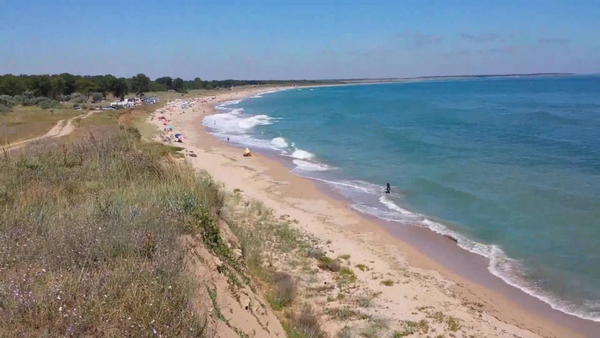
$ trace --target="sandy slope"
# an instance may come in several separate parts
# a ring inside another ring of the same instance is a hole
[[[256,154],[250,158],[242,158],[240,149],[231,147],[207,134],[200,122],[203,116],[213,112],[213,107],[216,103],[251,96],[268,88],[252,88],[198,99],[195,105],[183,114],[180,108],[167,109],[163,113],[156,113],[150,119],[162,132],[164,125],[156,119],[160,114],[171,120],[168,124],[185,135],[185,143],[176,145],[184,147],[186,154],[196,154],[185,159],[196,168],[208,171],[218,181],[222,182],[227,190],[241,189],[245,197],[259,200],[274,210],[277,215],[287,215],[299,221],[298,227],[321,240],[323,247],[331,257],[347,254],[351,256],[349,265],[362,264],[369,268],[363,271],[353,268],[357,275],[356,294],[378,294],[368,310],[369,315],[385,318],[392,328],[401,328],[403,321],[428,319],[432,330],[421,336],[492,337],[577,337],[576,333],[524,310],[497,292],[482,287],[454,274],[422,254],[406,243],[391,237],[376,223],[360,216],[341,201],[332,198],[318,190],[313,182],[294,175],[283,164]],[[340,322],[322,312],[323,325],[333,335],[344,326],[359,326],[360,322]],[[432,318],[440,311],[446,318],[455,317],[460,324],[460,330],[454,331],[449,329],[445,318],[441,323]],[[330,305],[324,296],[309,300],[324,308]],[[313,276],[300,276],[307,281],[323,282]],[[392,286],[382,285],[382,281],[388,279],[394,282]]]

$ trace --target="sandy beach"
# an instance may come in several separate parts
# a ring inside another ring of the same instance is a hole
[[[404,320],[418,321],[440,312],[460,320],[460,329],[455,336],[466,337],[567,337],[591,336],[600,331],[598,323],[578,319],[552,309],[546,304],[506,284],[486,271],[487,263],[485,259],[458,248],[454,242],[428,230],[409,226],[394,230],[381,221],[368,218],[351,209],[343,198],[314,181],[295,175],[281,162],[264,154],[254,152],[252,157],[242,157],[243,150],[212,137],[201,124],[203,117],[214,112],[214,106],[220,103],[244,98],[274,89],[265,87],[250,87],[193,99],[185,110],[178,104],[168,105],[153,114],[149,119],[161,132],[161,141],[175,132],[184,134],[184,142],[175,144],[185,149],[186,159],[195,169],[207,171],[230,192],[238,188],[244,197],[261,201],[278,215],[286,215],[298,221],[297,226],[303,231],[320,240],[322,247],[331,256],[349,255],[352,266],[361,265],[369,268],[356,270],[358,290],[379,294],[368,312],[394,323]],[[341,324],[323,315],[323,327],[332,334],[339,330]],[[157,118],[164,115],[174,132],[165,131],[165,123]],[[325,301],[319,298],[310,298],[319,307],[326,307]],[[434,335],[450,333],[439,324]],[[383,279],[394,281],[390,286],[382,284]]]

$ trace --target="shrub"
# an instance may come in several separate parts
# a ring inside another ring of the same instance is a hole
[[[38,105],[44,102],[52,100],[50,98],[42,96],[35,98],[36,104],[38,104]]]
[[[93,103],[102,102],[100,101],[104,100],[104,95],[102,93],[96,92],[92,94],[92,101]]]
[[[83,94],[79,93],[73,93],[70,97],[70,98],[69,102],[76,103],[83,103],[87,102],[87,100],[85,96]]]
[[[22,104],[25,106],[33,106],[37,104],[37,102],[36,98],[24,98]]]
[[[318,267],[324,270],[328,270],[333,272],[337,272],[340,271],[341,267],[340,262],[336,259],[332,259],[326,256],[322,256],[318,264]]]
[[[5,113],[11,112],[12,110],[12,108],[7,106],[3,104],[0,104],[0,113],[4,114]]]
[[[37,104],[43,109],[60,108],[61,106],[59,102],[54,100],[44,100]]]
[[[461,326],[458,319],[453,317],[449,317],[447,321],[448,329],[453,332],[454,332],[458,331],[461,327]]]
[[[15,95],[13,98],[16,104],[19,105],[17,104],[22,104],[23,102],[23,96],[19,95]]]
[[[23,100],[28,99],[34,99],[35,97],[35,93],[33,91],[27,90],[22,93]]]
[[[394,285],[394,281],[389,279],[385,279],[387,280],[384,280],[380,283],[386,286],[390,286]]]
[[[9,95],[0,95],[0,104],[10,108],[16,105],[17,103],[13,97]]]
[[[61,102],[65,102],[70,101],[71,97],[71,95],[60,95],[59,99]]]
[[[274,291],[267,297],[273,309],[279,310],[288,305],[292,303],[296,293],[296,286],[292,276],[284,272],[275,272],[272,278]]]
[[[355,282],[357,278],[354,272],[350,268],[346,267],[343,267],[339,272],[339,276],[338,283],[342,284],[346,284]]]
[[[325,338],[327,337],[326,333],[322,330],[318,317],[315,315],[314,311],[310,305],[305,305],[299,315],[292,318],[287,329],[288,337],[301,338]]]
[[[357,268],[362,271],[365,272],[363,271],[368,271],[369,269],[366,265],[362,264],[357,264],[356,267]]]
[[[317,248],[311,248],[307,250],[307,256],[315,259],[320,260],[325,256],[325,253],[321,250]]]

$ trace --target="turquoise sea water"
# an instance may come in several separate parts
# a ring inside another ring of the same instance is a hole
[[[507,282],[543,300],[558,310],[600,322],[600,77],[574,76],[558,78],[505,78],[290,89],[222,105],[218,114],[205,118],[203,122],[216,137],[230,137],[232,142],[271,152],[290,162],[297,174],[321,181],[351,199],[353,208],[360,212],[394,222],[399,226],[422,226],[457,238],[461,247],[489,258],[489,270]],[[392,195],[385,195],[383,191],[387,181],[392,185]]]

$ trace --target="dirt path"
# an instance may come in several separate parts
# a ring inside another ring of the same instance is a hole
[[[23,147],[32,142],[43,139],[48,138],[55,138],[64,136],[68,135],[74,131],[75,127],[72,122],[76,119],[84,119],[90,116],[97,111],[91,111],[84,114],[79,115],[66,120],[62,120],[58,121],[56,125],[44,135],[24,140],[10,144],[4,147],[4,150],[12,150],[17,149]]]

